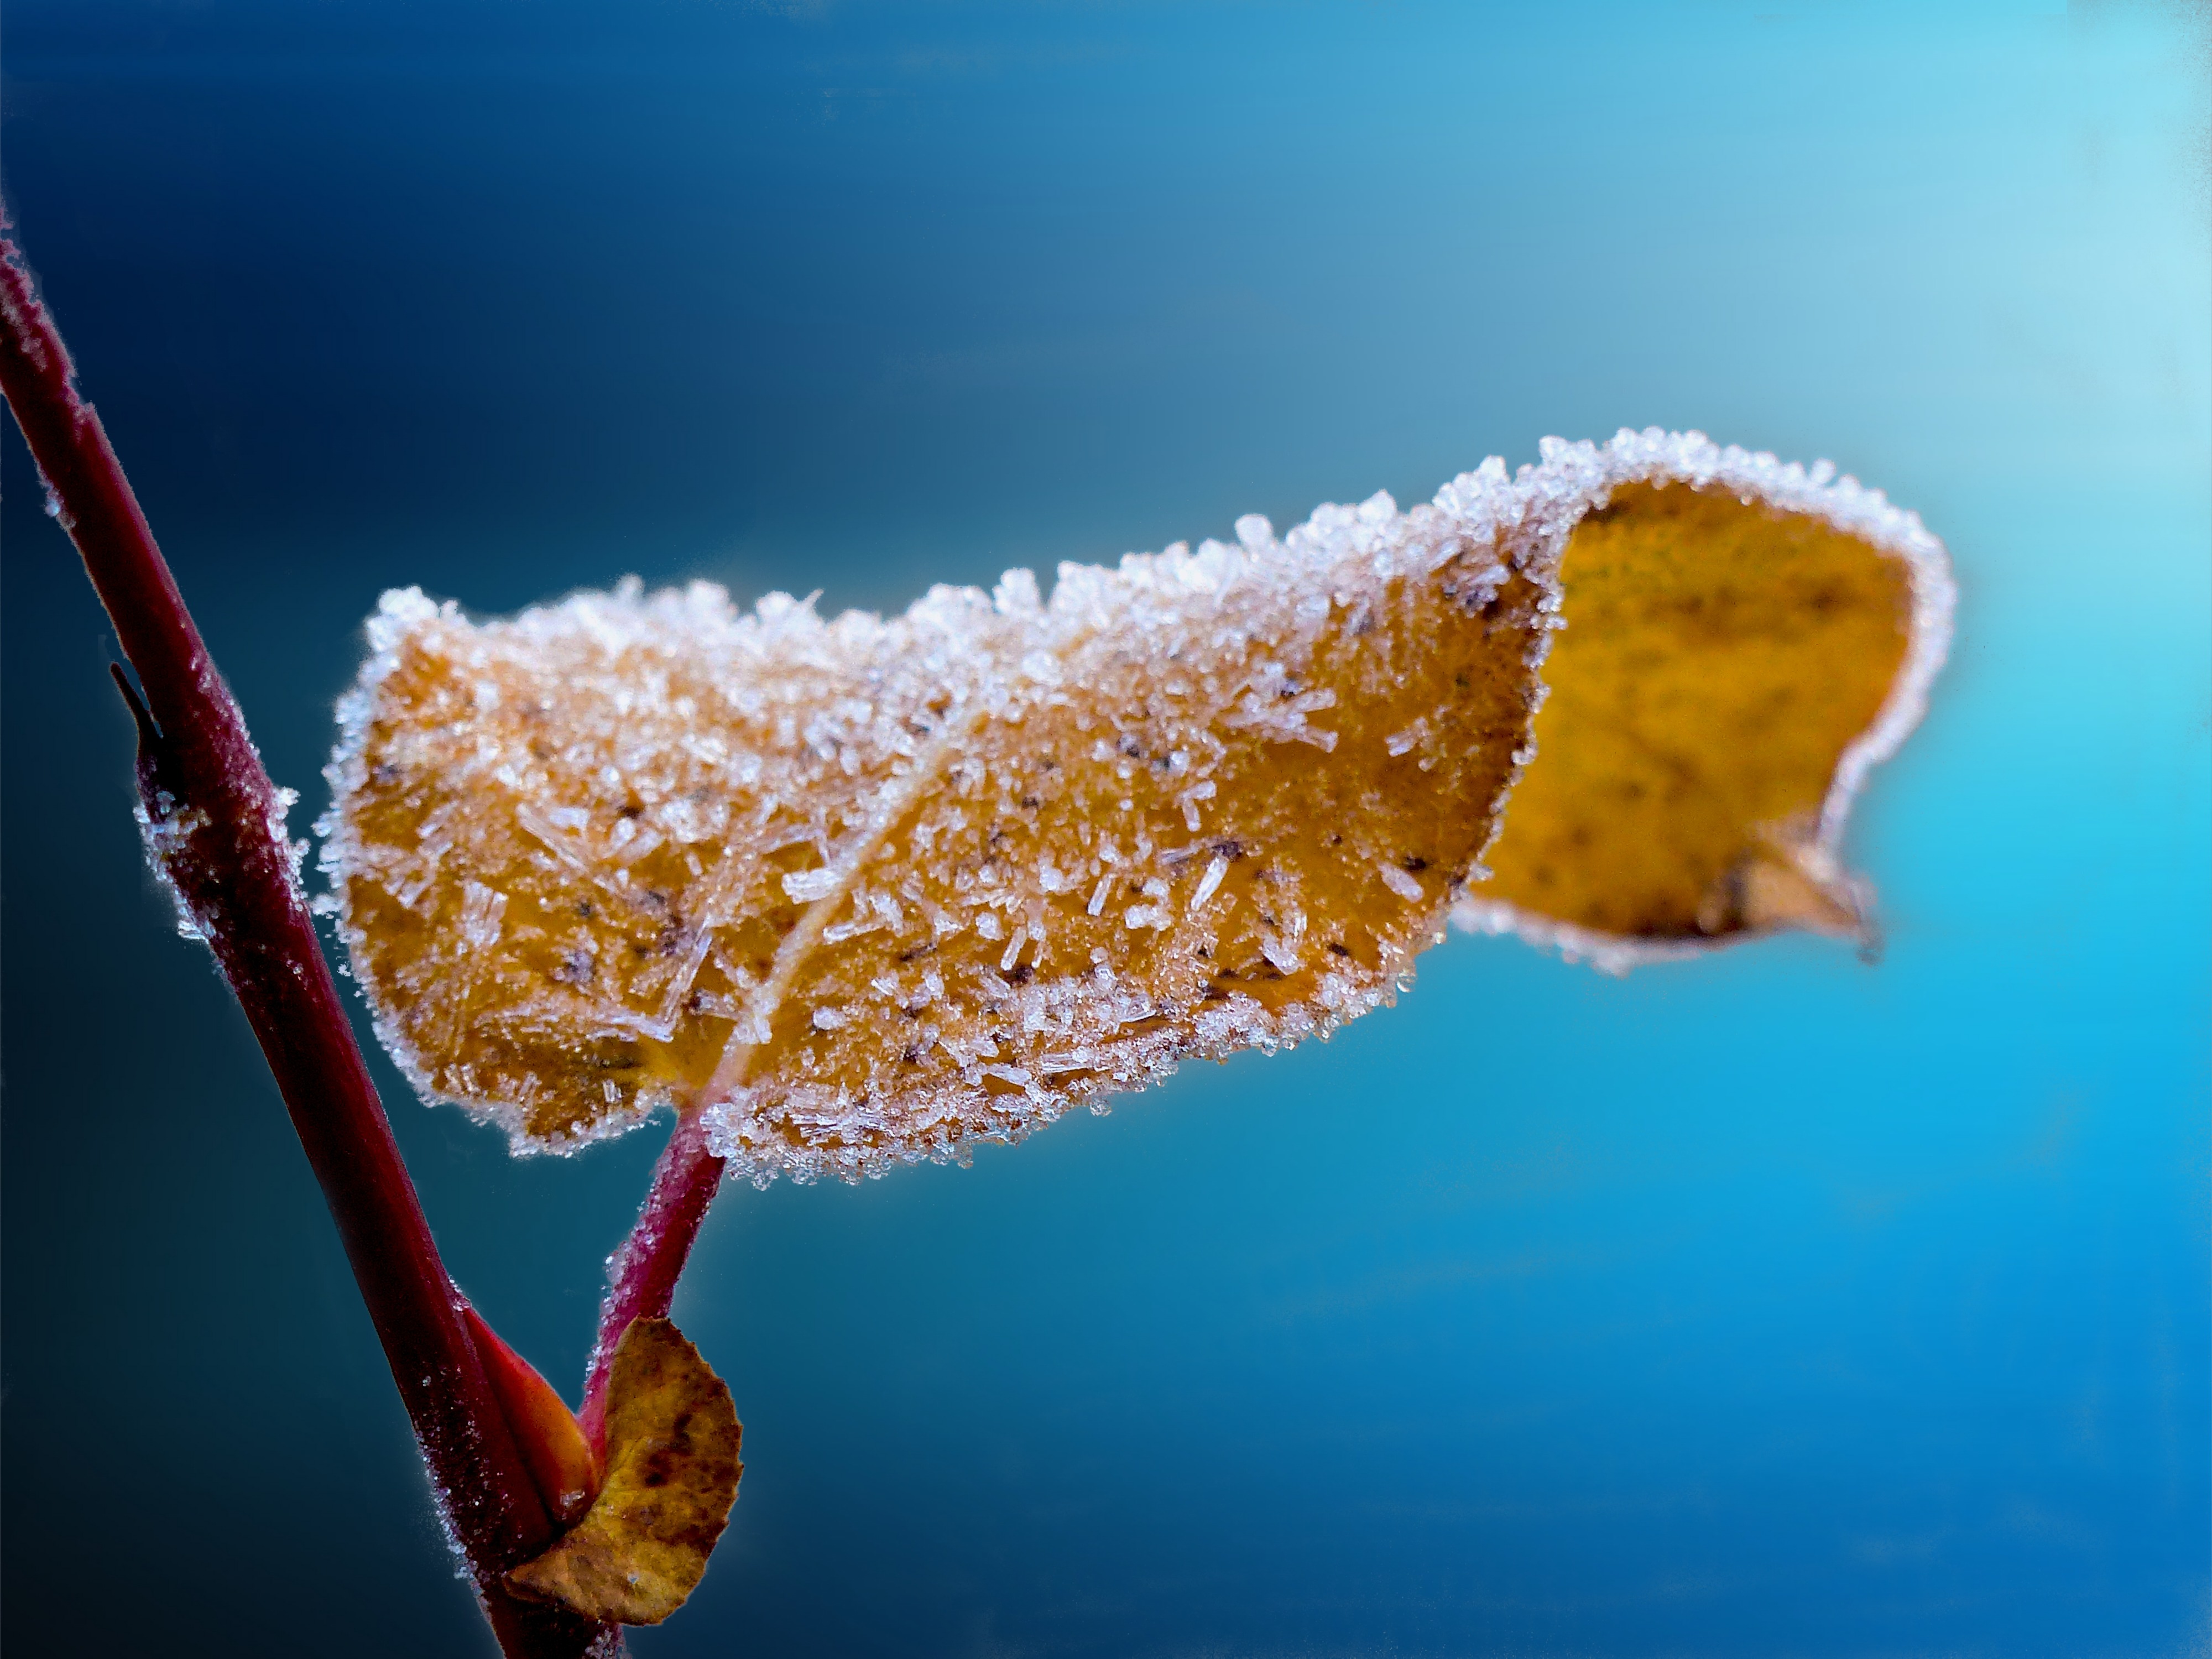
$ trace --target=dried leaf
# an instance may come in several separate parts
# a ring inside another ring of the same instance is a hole
[[[1388,1000],[1447,915],[1598,952],[1640,953],[1779,925],[1855,927],[1859,900],[1833,862],[1850,790],[1911,725],[1942,649],[1949,597],[1940,545],[1873,491],[1656,430],[1596,447],[1547,441],[1545,463],[1511,479],[1494,460],[1417,509],[1327,507],[1279,542],[1260,519],[1239,521],[1239,544],[1062,569],[1048,605],[1024,571],[992,594],[939,587],[895,621],[848,614],[829,623],[781,595],[739,617],[714,587],[642,597],[635,585],[479,626],[411,592],[386,596],[361,685],[346,702],[327,854],[356,964],[387,1042],[424,1091],[501,1118],[522,1147],[566,1147],[627,1126],[659,1103],[704,1109],[713,1146],[752,1176],[869,1174],[899,1158],[955,1157],[1166,1073],[1180,1058],[1291,1043]],[[1571,617],[1555,696],[1487,886],[1481,861],[1527,747],[1570,537]]]
[[[1488,859],[1495,876],[1461,907],[1461,921],[1557,943],[1613,968],[1784,927],[1868,936],[1867,888],[1840,866],[1840,835],[1860,778],[1910,731],[1947,643],[1953,591],[1940,544],[1875,492],[1735,452],[1643,434],[1575,458],[1587,501],[1560,561],[1565,628],[1544,667],[1549,695],[1534,725],[1537,757],[1515,790],[1505,827]]]
[[[1078,1101],[1146,1083],[1183,1057],[1294,1042],[1389,999],[1476,866],[1525,738],[1547,625],[1554,534],[1518,526],[1514,489],[1497,465],[1405,515],[1383,498],[1326,510],[1279,544],[1259,519],[1241,521],[1242,544],[1127,559],[1117,572],[1065,565],[1048,606],[1025,571],[1011,573],[994,596],[939,587],[894,622],[850,614],[827,623],[781,595],[741,617],[713,587],[641,599],[634,586],[479,627],[413,594],[386,596],[362,689],[348,704],[331,848],[356,964],[391,1043],[427,1091],[500,1114],[525,1141],[562,1146],[623,1126],[658,1102],[705,1103],[714,1146],[755,1176],[862,1173],[896,1158],[959,1157],[978,1138],[1014,1139]]]
[[[739,1480],[741,1431],[728,1389],[670,1321],[641,1317],[625,1330],[612,1362],[607,1393],[605,1480],[583,1519],[543,1555],[508,1572],[510,1585],[602,1621],[638,1625],[658,1624],[681,1606],[700,1581],[734,1502]]]

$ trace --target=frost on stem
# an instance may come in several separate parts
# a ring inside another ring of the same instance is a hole
[[[177,873],[179,864],[188,857],[191,836],[209,827],[211,821],[204,812],[182,807],[167,790],[157,789],[133,805],[133,817],[137,824],[149,867],[175,907],[179,935],[188,940],[205,943],[210,937],[210,920],[198,913]]]
[[[210,943],[222,923],[208,908],[220,902],[221,884],[197,867],[209,854],[195,840],[215,823],[206,811],[183,805],[165,788],[155,785],[143,789],[133,809],[149,869],[175,906],[179,936],[193,942]],[[270,797],[265,827],[295,885],[309,845],[289,838],[287,829],[288,813],[300,799],[296,791],[278,786]]]
[[[1182,1058],[1291,1044],[1391,999],[1446,920],[1645,951],[1790,925],[1856,926],[1857,896],[1831,865],[1850,788],[1910,723],[1942,647],[1942,550],[1875,494],[1704,441],[1656,432],[1547,451],[1516,477],[1494,459],[1404,514],[1386,496],[1319,511],[1283,538],[1251,516],[1224,543],[1060,570],[1048,601],[1028,571],[1010,571],[994,592],[936,587],[901,617],[821,617],[781,594],[742,614],[714,586],[645,595],[635,583],[480,626],[411,591],[386,596],[361,681],[343,705],[325,857],[356,963],[386,1040],[424,1091],[500,1118],[522,1147],[566,1148],[623,1127],[662,1103],[704,1106],[713,1149],[753,1176],[873,1174],[901,1158],[952,1158],[1164,1074]],[[1719,763],[1668,799],[1589,793],[1637,744],[1726,757],[1748,731],[1782,779],[1744,785]],[[1539,714],[1565,560],[1570,621],[1579,582],[1597,595],[1584,696],[1551,732]],[[1577,863],[1575,847],[1636,817],[1684,828],[1638,915],[1620,896],[1605,849]],[[1538,749],[1571,785],[1499,841],[1498,897],[1481,888],[1510,789]],[[1571,878],[1580,908],[1552,906],[1536,870]],[[1765,732],[1721,718],[1763,709]],[[1645,708],[1638,684],[1674,688]],[[1620,709],[1651,717],[1624,736]]]

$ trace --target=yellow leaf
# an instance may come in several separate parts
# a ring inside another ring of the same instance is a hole
[[[1947,645],[1954,592],[1940,544],[1875,494],[1754,457],[1642,436],[1615,441],[1578,481],[1588,507],[1577,519],[1561,562],[1565,629],[1544,668],[1549,695],[1534,723],[1535,759],[1515,790],[1504,829],[1487,860],[1495,875],[1459,908],[1462,923],[1558,944],[1613,969],[1784,927],[1868,936],[1868,888],[1841,868],[1840,836],[1858,781],[1912,726]]]
[[[735,1499],[742,1467],[738,1455],[742,1431],[726,1386],[669,1320],[640,1317],[625,1330],[612,1362],[607,1394],[605,1478],[597,1497],[579,1523],[544,1554],[507,1573],[511,1586],[604,1621],[638,1625],[658,1624],[681,1606],[700,1581]]]
[[[1015,1139],[1070,1104],[1152,1080],[1182,1057],[1291,1042],[1388,1000],[1477,865],[1525,738],[1551,600],[1553,535],[1524,534],[1508,515],[1513,489],[1498,466],[1403,515],[1384,498],[1323,512],[1280,543],[1258,519],[1242,521],[1242,544],[1126,560],[1117,572],[1064,566],[1048,606],[1026,572],[1011,573],[994,595],[939,587],[895,621],[848,614],[827,623],[781,595],[739,617],[717,588],[641,598],[633,587],[479,626],[413,595],[387,596],[362,688],[349,705],[332,846],[356,964],[390,1042],[428,1091],[499,1112],[527,1140],[562,1146],[623,1126],[659,1101],[706,1107],[715,1146],[751,1174],[857,1174],[906,1157],[958,1157],[976,1139]]]
[[[1547,452],[1515,479],[1493,460],[1416,509],[1327,507],[1279,541],[1261,519],[1239,521],[1238,543],[1061,570],[1048,604],[1024,571],[990,594],[939,587],[896,620],[848,614],[829,623],[781,595],[740,616],[718,588],[642,596],[635,585],[481,625],[410,592],[388,595],[371,631],[375,653],[345,707],[328,852],[355,963],[387,1041],[423,1091],[501,1118],[522,1147],[571,1147],[666,1103],[706,1112],[711,1144],[751,1176],[869,1174],[899,1158],[956,1157],[1163,1074],[1182,1058],[1292,1043],[1388,1000],[1449,915],[1591,949],[1648,950],[1774,925],[1856,926],[1857,896],[1832,862],[1850,787],[1910,725],[1940,652],[1948,591],[1940,546],[1876,495],[1689,437],[1650,433]],[[1488,885],[1482,863],[1528,748],[1565,554],[1571,610],[1557,687]]]

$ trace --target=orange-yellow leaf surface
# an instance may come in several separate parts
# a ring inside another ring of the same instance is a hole
[[[1144,1084],[1184,1056],[1293,1042],[1386,1000],[1476,869],[1525,741],[1548,623],[1551,543],[1499,516],[1503,468],[1407,514],[1382,499],[1324,512],[1280,543],[1258,519],[1241,522],[1242,544],[1126,560],[1118,571],[1064,566],[1048,605],[1024,571],[992,595],[940,587],[894,621],[848,614],[829,623],[780,596],[741,617],[718,590],[593,595],[481,626],[410,594],[387,598],[341,764],[333,852],[356,967],[392,1044],[430,1092],[497,1111],[527,1140],[564,1145],[626,1123],[659,1101],[705,1105],[717,1147],[752,1173],[857,1174],[901,1158],[957,1156],[975,1139],[1014,1138],[1077,1101]]]
[[[508,1572],[514,1587],[604,1621],[638,1625],[658,1624],[681,1606],[700,1581],[734,1502],[740,1476],[740,1427],[726,1387],[671,1322],[640,1317],[624,1332],[611,1363],[607,1395],[605,1479],[584,1518],[541,1556]]]
[[[1536,757],[1515,790],[1504,829],[1487,860],[1495,874],[1462,907],[1462,920],[1553,940],[1615,967],[1741,936],[1796,927],[1864,937],[1869,930],[1864,884],[1843,872],[1838,843],[1859,776],[1910,728],[1947,640],[1952,589],[1939,546],[1879,496],[1747,457],[1714,453],[1708,463],[1617,483],[1575,524],[1561,560],[1563,630],[1544,668],[1548,695],[1534,726]]]
[[[1909,725],[1941,648],[1942,550],[1878,495],[1656,431],[1596,447],[1547,444],[1545,464],[1511,477],[1493,460],[1416,509],[1328,507],[1279,541],[1261,519],[1240,520],[1237,543],[1124,560],[1117,570],[1063,565],[1048,603],[1023,571],[993,593],[937,588],[900,618],[820,617],[780,595],[743,616],[711,586],[644,597],[633,586],[479,625],[413,592],[386,596],[361,684],[346,702],[327,854],[355,962],[387,1041],[424,1091],[501,1118],[521,1146],[564,1147],[625,1126],[659,1103],[706,1111],[712,1144],[750,1176],[856,1174],[1023,1133],[1073,1103],[1150,1082],[1182,1058],[1293,1042],[1387,1000],[1448,915],[1579,943],[1711,936],[1783,921],[1849,926],[1856,897],[1830,866],[1850,786]],[[1498,848],[1515,861],[1492,883],[1482,865],[1528,747],[1568,555],[1571,663]]]

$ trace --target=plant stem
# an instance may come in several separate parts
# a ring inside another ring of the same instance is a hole
[[[656,1163],[649,1189],[632,1231],[609,1261],[609,1288],[602,1304],[598,1336],[587,1370],[584,1401],[578,1418],[595,1447],[604,1450],[605,1391],[616,1346],[630,1323],[638,1317],[665,1317],[668,1314],[674,1288],[724,1171],[725,1160],[708,1150],[701,1113],[682,1115]]]
[[[298,880],[278,793],[260,762],[231,693],[211,660],[93,409],[79,398],[64,347],[11,240],[0,243],[0,385],[146,695],[139,706],[141,799],[162,841],[161,865],[207,941],[259,1042],[333,1217],[453,1533],[465,1553],[489,1620],[509,1659],[553,1659],[611,1647],[614,1633],[574,1615],[510,1595],[500,1575],[543,1551],[556,1534],[486,1376],[322,953]]]

